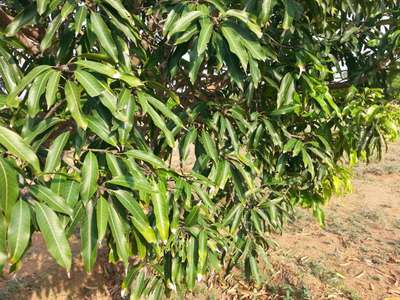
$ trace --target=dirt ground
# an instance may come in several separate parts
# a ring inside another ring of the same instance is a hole
[[[381,299],[400,300],[400,143],[392,146],[382,162],[358,167],[355,171],[354,187],[352,193],[344,197],[332,199],[326,210],[326,228],[320,228],[307,211],[299,210],[295,221],[288,225],[282,236],[274,236],[279,246],[270,252],[272,268],[265,275],[267,280],[263,291],[250,291],[242,287],[240,281],[233,284],[229,288],[216,286],[198,290],[197,294],[202,296],[193,298],[226,299],[335,299],[372,300]],[[79,257],[75,255],[74,268],[69,279],[64,271],[56,265],[47,253],[40,236],[36,236],[20,270],[14,275],[0,278],[0,299],[62,300],[67,299],[112,299],[110,290],[105,283],[109,286],[110,274],[99,268],[91,275],[84,275]],[[73,250],[75,254],[79,253],[79,243],[75,240],[71,240]]]

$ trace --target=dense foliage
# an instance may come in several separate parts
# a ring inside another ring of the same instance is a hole
[[[388,140],[397,138],[400,121],[400,111],[396,102],[400,89],[400,9],[397,0],[251,0],[247,1],[209,0],[204,1],[44,0],[6,0],[0,10],[0,265],[11,264],[11,272],[18,267],[35,231],[41,232],[51,255],[69,273],[72,259],[68,238],[75,234],[81,239],[81,253],[86,271],[90,272],[95,264],[98,247],[106,248],[111,262],[121,261],[127,270],[121,291],[133,298],[181,294],[194,288],[196,281],[213,272],[239,267],[260,287],[263,281],[259,268],[260,260],[268,260],[266,251],[270,244],[270,232],[280,230],[296,205],[310,208],[320,224],[324,222],[323,206],[333,194],[349,190],[350,165],[382,153]]]

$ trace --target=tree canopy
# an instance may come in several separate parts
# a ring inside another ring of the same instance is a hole
[[[268,260],[267,250],[271,243],[270,232],[280,231],[296,206],[309,207],[319,223],[324,224],[323,206],[332,195],[350,190],[351,167],[359,161],[382,155],[388,141],[397,139],[400,120],[398,101],[400,90],[400,8],[397,0],[260,0],[238,1],[216,0],[197,1],[51,0],[6,0],[0,10],[0,265],[12,264],[11,270],[17,269],[30,242],[32,232],[40,231],[53,258],[69,272],[73,258],[67,238],[80,231],[81,253],[86,272],[94,268],[99,247],[107,248],[110,262],[122,262],[126,270],[121,292],[136,299],[141,296],[158,298],[172,294],[181,295],[212,273],[240,266],[257,287],[261,287],[264,279],[257,263]]]

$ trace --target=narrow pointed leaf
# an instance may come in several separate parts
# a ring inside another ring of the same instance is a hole
[[[50,189],[44,186],[40,185],[34,185],[30,187],[30,192],[32,196],[39,200],[44,202],[50,206],[53,209],[58,212],[59,212],[72,216],[73,212],[72,208],[68,206],[68,205],[65,200],[60,196],[55,193]]]
[[[48,108],[52,106],[55,103],[61,74],[61,72],[57,70],[52,70],[47,83],[45,95],[47,106]]]
[[[80,232],[80,236],[82,243],[82,255],[84,266],[85,272],[91,272],[95,264],[97,255],[97,244],[98,234],[96,226],[96,215],[94,214],[92,201],[89,201],[86,206],[86,215],[82,224]]]
[[[156,222],[156,226],[161,238],[164,243],[168,240],[169,234],[169,224],[170,226],[169,217],[169,203],[167,194],[165,190],[158,185],[154,183],[154,189],[158,191],[152,194],[152,201]]]
[[[118,51],[115,43],[112,38],[111,32],[107,25],[104,21],[103,19],[98,13],[92,12],[90,17],[92,28],[94,31],[101,45],[105,50],[111,57],[115,62],[118,62]]]
[[[97,190],[98,168],[98,163],[96,155],[91,152],[88,152],[84,160],[83,165],[81,171],[81,179],[82,177],[80,196],[81,194],[81,200],[85,203],[92,197]]]
[[[85,117],[82,112],[80,98],[80,90],[78,86],[73,82],[68,80],[65,86],[65,94],[68,108],[72,116],[80,128],[86,129],[87,127],[87,121]]]
[[[18,179],[18,175],[16,171],[8,161],[0,156],[0,208],[3,212],[6,218],[9,219],[11,212],[12,208],[17,200],[19,194]]]
[[[108,204],[109,221],[110,229],[115,241],[119,257],[121,258],[125,266],[129,265],[128,264],[129,253],[128,242],[123,224],[121,220],[121,216],[117,212],[112,204]]]
[[[30,227],[31,225],[31,213],[29,205],[24,200],[20,200],[16,202],[12,209],[10,223],[8,229],[8,249],[12,264],[19,261],[28,245],[30,239],[31,231]]]
[[[45,241],[49,252],[60,266],[64,267],[69,273],[71,266],[72,256],[70,247],[67,240],[59,219],[52,209],[45,205],[40,203],[35,203],[34,208],[36,215],[37,223]]]
[[[136,229],[140,232],[147,242],[152,243],[156,243],[157,239],[153,230],[150,226],[149,221],[136,199],[132,195],[132,194],[126,191],[121,190],[117,190],[112,192],[117,198],[120,202],[129,212],[132,216],[131,220]]]
[[[97,200],[96,205],[96,217],[98,236],[98,241],[101,242],[104,238],[106,233],[108,222],[109,215],[108,212],[108,204],[107,200],[103,197],[102,196]]]
[[[53,171],[60,165],[62,152],[69,138],[70,134],[69,132],[64,132],[55,139],[49,149],[48,155],[47,155],[45,167],[44,172],[48,173]]]
[[[9,152],[32,165],[32,166],[36,172],[40,172],[40,165],[39,160],[35,153],[29,145],[25,142],[23,140],[19,135],[8,129],[4,127],[0,126],[0,142]]]

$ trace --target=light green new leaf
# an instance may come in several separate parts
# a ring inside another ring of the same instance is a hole
[[[101,45],[105,50],[111,57],[115,62],[118,62],[118,51],[115,43],[112,38],[111,32],[107,25],[104,21],[100,14],[96,13],[97,12],[92,12],[90,17],[91,23],[91,27],[94,32],[96,35]]]
[[[44,170],[47,173],[52,172],[60,165],[61,157],[64,148],[69,138],[70,134],[69,132],[64,132],[55,139],[49,149]]]
[[[156,222],[156,226],[160,236],[163,242],[166,243],[168,239],[169,235],[169,228],[170,224],[169,219],[169,202],[167,192],[164,185],[154,183],[154,189],[158,192],[152,193],[152,201]]]
[[[125,266],[128,266],[129,250],[129,243],[126,236],[126,231],[122,222],[121,217],[115,209],[113,204],[109,204],[108,207],[109,219],[109,223],[112,235],[114,239],[117,249],[118,256],[121,258]]]
[[[85,204],[92,197],[97,190],[98,168],[98,163],[96,155],[92,152],[88,152],[84,160],[83,165],[81,169],[81,189],[80,191],[81,199]]]
[[[67,104],[67,106],[72,116],[80,128],[86,129],[88,125],[87,126],[87,121],[81,110],[80,93],[81,93],[80,89],[77,84],[71,81],[67,81],[66,85],[65,86],[65,93]]]
[[[49,108],[55,103],[60,79],[61,75],[61,72],[57,70],[51,70],[50,73],[46,88],[45,96],[47,105],[47,108]]]
[[[6,218],[9,219],[13,205],[17,201],[19,193],[18,180],[18,173],[6,159],[0,157],[0,208],[3,212]]]
[[[108,204],[107,200],[103,197],[102,196],[97,200],[96,205],[96,218],[98,234],[98,241],[99,243],[103,240],[106,233],[108,222],[109,215],[108,212]]]
[[[40,48],[41,52],[43,52],[50,47],[54,36],[56,32],[59,28],[63,20],[61,14],[60,14],[55,17],[49,25],[46,31],[46,33],[42,40],[41,39]]]
[[[157,241],[155,234],[153,230],[150,225],[149,221],[147,217],[144,213],[143,210],[137,201],[132,195],[132,194],[126,191],[122,190],[118,190],[116,191],[112,191],[112,194],[114,194],[120,202],[129,212],[132,216],[131,220],[136,229],[140,232],[147,242],[152,243],[156,243]]]
[[[84,265],[85,272],[91,272],[95,264],[97,255],[97,250],[98,232],[96,226],[96,216],[93,212],[93,204],[91,199],[86,205],[86,215],[83,221],[83,223],[80,229],[80,236],[82,243],[82,247],[81,251]]]
[[[18,262],[25,251],[30,239],[31,232],[30,228],[31,224],[31,212],[28,203],[22,200],[18,200],[13,207],[11,213],[10,223],[8,229],[8,245],[9,257],[11,258],[11,262],[14,263]]]
[[[294,79],[291,73],[287,73],[283,78],[281,82],[277,97],[277,106],[278,110],[281,106],[286,105],[284,106],[292,104],[293,100],[293,94],[295,91],[295,86]]]
[[[0,126],[0,142],[9,152],[32,165],[32,166],[36,172],[41,172],[39,160],[35,153],[32,149],[19,135],[12,131],[4,127]]]
[[[71,216],[73,215],[73,210],[62,197],[58,195],[50,189],[44,186],[40,185],[32,185],[34,186],[30,186],[30,194],[37,199],[46,203],[54,210],[68,215]]]
[[[72,259],[71,250],[62,227],[60,221],[57,216],[52,209],[45,205],[40,203],[36,202],[34,206],[34,211],[35,209],[37,223],[45,241],[49,252],[60,266],[64,267],[69,273],[71,267],[71,263]]]

